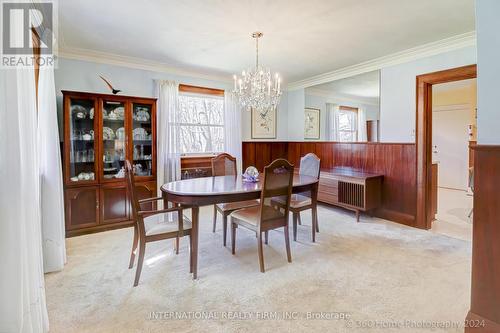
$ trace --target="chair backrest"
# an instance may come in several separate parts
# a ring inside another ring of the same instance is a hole
[[[127,182],[128,191],[130,196],[130,199],[134,221],[138,222],[138,217],[139,217],[138,213],[141,209],[140,207],[138,195],[137,195],[135,187],[135,179],[134,175],[133,168],[129,160],[125,160],[125,167]]]
[[[212,170],[212,176],[220,176],[233,175],[237,175],[237,169],[236,158],[226,153],[222,153],[212,158],[211,162]]]
[[[293,183],[293,178],[294,166],[284,159],[277,159],[264,168],[263,188],[262,186],[260,205],[261,203],[261,223],[276,217],[276,214],[272,214],[274,209],[271,206],[271,199],[274,198],[279,197],[283,198],[286,204],[284,217],[288,217],[289,206]],[[273,210],[265,209],[267,208],[272,208]]]
[[[320,170],[320,159],[313,153],[309,153],[307,154],[301,158],[300,163],[299,174],[302,175],[314,177],[319,178]]]

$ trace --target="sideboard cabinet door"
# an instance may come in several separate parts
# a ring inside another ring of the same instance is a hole
[[[66,198],[65,203],[66,225],[66,230],[72,230],[96,226],[99,224],[99,188],[92,186],[90,187],[83,187],[67,189],[65,192]]]
[[[120,222],[129,220],[129,210],[127,190],[126,184],[121,184],[119,185],[106,185],[101,187],[100,194],[100,208],[101,224]]]

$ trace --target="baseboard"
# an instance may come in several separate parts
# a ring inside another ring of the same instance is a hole
[[[398,223],[413,227],[417,227],[415,224],[415,216],[410,214],[403,213],[396,211],[388,209],[382,208],[378,208],[373,212],[373,216],[374,216],[388,220]]]
[[[500,323],[497,323],[483,317],[471,311],[469,311],[465,320],[465,333],[496,333],[500,332]]]
[[[83,235],[96,233],[106,231],[118,229],[130,227],[132,227],[134,222],[132,221],[124,221],[122,222],[106,225],[105,224],[92,227],[72,230],[66,230],[66,238],[74,237]]]

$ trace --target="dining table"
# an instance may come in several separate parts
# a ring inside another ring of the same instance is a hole
[[[221,203],[226,203],[258,199],[260,200],[263,183],[262,177],[256,182],[248,182],[240,175],[232,175],[230,176],[221,176],[194,178],[175,181],[163,184],[161,188],[164,204],[171,203],[191,209],[191,221],[192,225],[191,236],[191,249],[192,253],[190,267],[190,271],[193,275],[193,279],[197,279],[198,257],[199,223],[199,207]],[[317,208],[318,178],[295,173],[293,179],[293,186],[292,193],[302,193],[309,192],[312,202],[312,238],[314,243],[315,239],[317,216]]]

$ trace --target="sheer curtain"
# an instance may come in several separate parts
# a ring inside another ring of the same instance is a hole
[[[339,137],[338,132],[339,131],[338,124],[338,119],[339,105],[330,103],[326,103],[326,140],[331,141],[339,141]]]
[[[238,174],[242,174],[242,145],[241,122],[241,108],[235,95],[229,91],[225,91],[224,110],[224,117],[225,151],[233,156],[237,159]]]
[[[157,170],[157,174],[158,192],[162,184],[173,181],[179,180],[181,176],[180,163],[180,148],[179,131],[177,125],[170,125],[177,123],[178,89],[178,83],[171,81],[158,81],[158,97],[157,130],[158,149],[157,156],[158,161]]]
[[[0,194],[0,257],[0,293],[2,301],[0,303],[0,332],[48,332],[48,319],[46,307],[43,270],[40,194],[40,183],[38,149],[36,99],[34,73],[32,69],[0,70],[0,143],[0,176],[3,182]]]
[[[66,261],[64,219],[63,187],[62,180],[62,173],[57,116],[56,98],[53,68],[41,68],[39,73],[38,94],[38,139],[40,162],[39,168],[40,172],[42,228],[44,268],[45,272],[57,271],[62,269]]]
[[[357,123],[358,121],[357,128],[357,141],[360,142],[366,142],[367,140],[367,128],[366,117],[366,113],[365,109],[361,108],[358,108],[357,117]]]

